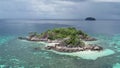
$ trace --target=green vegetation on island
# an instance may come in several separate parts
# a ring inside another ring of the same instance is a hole
[[[81,30],[77,30],[77,29],[73,27],[69,27],[67,28],[55,28],[52,30],[47,30],[47,31],[40,34],[39,34],[36,32],[34,32],[30,33],[29,37],[32,38],[32,37],[36,37],[40,39],[45,39],[49,40],[47,39],[52,40],[60,40],[67,38],[69,39],[65,40],[64,40],[64,44],[65,42],[67,47],[67,45],[72,46],[84,46],[84,41],[83,43],[81,39],[84,39],[88,37],[88,35],[82,31]]]
[[[66,52],[74,52],[78,51],[91,50],[97,50],[99,51],[103,49],[102,47],[92,44],[85,44],[86,41],[95,41],[96,39],[91,37],[87,34],[81,30],[77,30],[76,28],[72,27],[68,27],[66,28],[56,28],[49,30],[46,31],[42,33],[33,32],[29,33],[29,36],[27,37],[19,37],[19,39],[21,39],[31,41],[41,41],[51,43],[55,43],[55,45],[51,46],[48,45],[48,46],[44,48],[49,50],[52,49],[57,51]]]

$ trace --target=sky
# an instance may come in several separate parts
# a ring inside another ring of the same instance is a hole
[[[100,19],[120,19],[120,0],[0,0],[0,19],[82,19],[88,17],[94,17]]]

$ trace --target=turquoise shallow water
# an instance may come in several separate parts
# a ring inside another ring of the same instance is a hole
[[[70,56],[64,55],[60,55],[50,51],[43,50],[42,47],[46,46],[42,43],[33,42],[23,41],[19,40],[15,37],[11,39],[11,37],[7,38],[6,39],[3,37],[6,42],[0,44],[3,44],[0,47],[1,48],[0,51],[0,67],[3,68],[8,68],[6,67],[11,68],[9,67],[14,68],[36,68],[34,67],[39,68],[39,67],[44,68],[87,68],[85,67],[94,68],[112,68],[114,64],[114,68],[115,68],[116,65],[119,68],[118,66],[120,65],[118,65],[120,62],[120,58],[119,60],[120,56],[120,46],[119,48],[120,43],[114,44],[118,41],[116,41],[113,39],[115,38],[117,39],[115,40],[119,40],[119,36],[118,39],[116,37],[116,35],[112,37],[110,38],[112,39],[106,40],[108,38],[105,36],[100,35],[98,36],[99,40],[101,37],[101,42],[97,43],[99,44],[103,44],[102,47],[103,45],[106,49],[107,48],[111,49],[115,51],[115,54],[103,57],[101,57],[95,60],[91,60],[83,59],[79,57]],[[40,49],[36,50],[33,48],[35,48],[37,47]],[[105,46],[106,44],[108,46]]]
[[[57,54],[53,52],[44,50],[42,49],[45,45],[44,43],[32,42],[25,41],[19,40],[16,38],[19,36],[25,36],[28,32],[33,31],[42,32],[46,30],[46,29],[50,29],[58,27],[67,27],[69,26],[67,25],[46,24],[27,24],[25,23],[24,25],[18,24],[10,24],[6,23],[8,24],[1,24],[4,26],[0,27],[1,32],[0,33],[0,68],[120,68],[120,35],[118,31],[107,34],[109,33],[106,30],[106,34],[103,30],[103,34],[101,29],[100,33],[96,31],[92,32],[94,30],[89,29],[85,29],[87,28],[89,23],[81,27],[80,28],[81,24],[75,23],[78,25],[72,25],[74,24],[68,25],[71,26],[76,26],[76,28],[85,30],[88,33],[92,36],[100,40],[98,41],[100,42],[94,42],[104,47],[105,48],[110,49],[116,52],[114,54],[102,57],[97,58],[99,59],[93,60],[87,59],[83,59],[79,57],[64,55]],[[36,50],[35,48],[37,47],[38,49]],[[109,26],[109,24],[106,25]],[[117,26],[115,25],[114,25],[112,26]],[[97,29],[99,30],[100,29],[96,28]],[[103,28],[105,28],[104,26]]]
[[[10,40],[14,38],[13,36],[0,36],[0,45],[4,45],[3,44],[8,42]]]

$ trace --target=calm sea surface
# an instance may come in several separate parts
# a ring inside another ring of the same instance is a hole
[[[54,20],[46,21],[36,20],[38,21],[32,20],[0,20],[0,68],[120,68],[119,65],[120,67],[120,21],[71,21],[62,21]],[[33,48],[39,47],[41,48],[45,45],[41,43],[22,41],[17,39],[18,36],[28,36],[26,35],[30,32],[36,32],[40,33],[46,31],[47,29],[51,29],[61,27],[67,27],[71,26],[75,27],[84,31],[90,35],[96,38],[100,39],[101,42],[97,44],[99,44],[105,48],[111,49],[112,50],[116,52],[112,55],[101,57],[95,60],[90,60],[84,59],[77,57],[62,55],[56,54],[52,52],[40,49],[36,50]]]

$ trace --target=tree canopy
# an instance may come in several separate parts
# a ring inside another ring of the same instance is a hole
[[[50,40],[62,39],[67,38],[69,37],[70,38],[64,41],[67,45],[73,45],[71,46],[75,45],[74,46],[84,45],[84,44],[81,39],[88,37],[88,35],[84,32],[81,30],[77,30],[77,29],[73,27],[69,27],[67,28],[55,28],[51,30],[48,30],[40,34],[36,33],[35,31],[35,33],[30,33],[31,36],[33,36],[31,34],[33,34],[35,37],[35,35],[40,38],[48,38]]]

